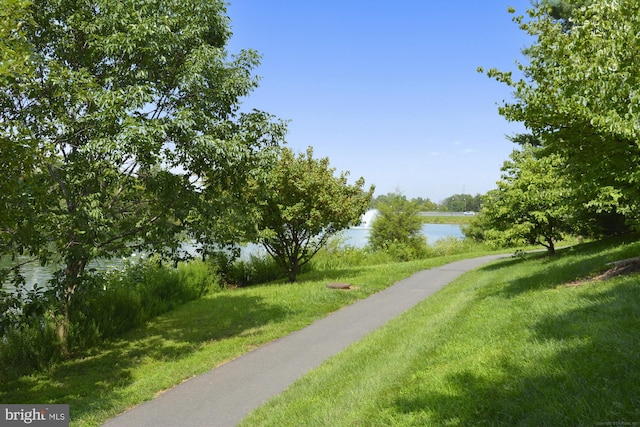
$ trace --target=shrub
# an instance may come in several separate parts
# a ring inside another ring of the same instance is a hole
[[[421,232],[422,222],[418,215],[419,207],[415,202],[408,201],[403,195],[397,193],[388,195],[384,201],[378,205],[379,214],[373,222],[368,245],[374,250],[381,250],[387,253],[400,262],[427,257],[428,251],[426,240]]]
[[[178,283],[182,291],[182,298],[186,301],[193,300],[199,298],[205,294],[216,289],[220,289],[220,281],[214,266],[199,260],[194,260],[187,263],[178,264]]]
[[[416,239],[409,242],[400,242],[394,241],[385,243],[381,249],[381,250],[393,258],[393,260],[402,262],[426,258],[429,254],[429,249],[426,243],[426,238],[422,242]]]
[[[44,367],[61,359],[60,347],[55,330],[56,322],[52,315],[53,301],[51,293],[41,288],[35,288],[28,291],[20,287],[14,292],[0,292],[0,376],[2,380],[19,376]]]
[[[217,285],[217,278],[211,266],[197,260],[181,264],[176,268],[171,268],[152,258],[128,264],[123,270],[114,270],[104,273],[98,273],[89,279],[83,289],[83,293],[77,296],[74,302],[72,322],[84,340],[88,340],[92,333],[98,333],[97,339],[112,338],[158,315],[166,312],[185,302],[198,298]]]
[[[69,339],[69,351],[77,355],[107,339],[114,338],[152,318],[190,300],[196,299],[218,286],[218,276],[212,266],[197,261],[181,264],[176,268],[170,268],[152,257],[128,264],[121,270],[87,273],[83,278],[83,286],[78,288],[71,305]],[[0,351],[0,378],[27,373],[50,365],[61,359],[59,342],[56,334],[55,301],[47,290],[36,289],[28,292],[11,294],[5,293],[0,295]]]
[[[370,247],[360,248],[348,247],[330,247],[320,251],[314,258],[311,263],[311,269],[317,271],[338,270],[353,267],[377,265],[393,262],[395,260],[389,254],[383,251],[373,251]]]
[[[253,255],[250,255],[248,260],[236,260],[233,264],[227,277],[230,285],[247,286],[269,282],[283,277],[282,270],[276,263],[273,258]]]

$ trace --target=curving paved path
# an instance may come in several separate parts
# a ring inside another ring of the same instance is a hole
[[[420,272],[389,287],[382,291],[335,312],[303,329],[269,343],[214,369],[207,373],[193,378],[138,406],[108,421],[104,426],[113,427],[162,427],[166,426],[215,427],[235,426],[242,418],[274,396],[282,392],[297,379],[326,360],[381,326],[446,285],[463,273],[504,256],[493,255],[460,261]]]

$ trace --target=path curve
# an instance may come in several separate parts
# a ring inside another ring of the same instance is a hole
[[[410,308],[466,272],[506,255],[491,255],[456,262],[419,272],[369,297],[339,310],[298,331],[269,343],[199,376],[195,377],[132,409],[108,421],[106,427],[172,427],[177,426],[204,427],[220,427],[235,426],[243,418],[270,398],[282,392],[296,380],[329,358]]]

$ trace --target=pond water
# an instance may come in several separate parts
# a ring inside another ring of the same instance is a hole
[[[461,239],[465,238],[460,225],[453,224],[424,224],[422,227],[422,233],[427,239],[427,244],[432,245],[437,241],[451,237]],[[370,228],[366,227],[354,227],[343,232],[344,242],[345,246],[351,246],[357,248],[361,248],[367,245],[370,232]]]
[[[449,224],[424,224],[422,228],[422,233],[426,236],[428,244],[433,245],[436,241],[450,237],[463,239],[464,235],[459,225]],[[37,265],[28,265],[24,267],[22,272],[28,288],[37,283],[40,286],[45,286],[51,275],[53,268],[49,266],[44,267]],[[370,232],[370,227],[353,227],[342,232],[343,245],[357,248],[361,248],[367,245]],[[112,268],[121,268],[124,262],[118,258],[113,260],[100,260],[92,261],[89,267],[98,270],[106,270]],[[250,255],[256,255],[261,256],[266,255],[264,248],[258,245],[250,244],[243,248],[241,252],[241,258],[245,259],[249,259]]]

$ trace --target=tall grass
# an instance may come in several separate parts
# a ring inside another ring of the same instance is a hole
[[[333,241],[316,255],[312,260],[310,269],[319,271],[369,265],[374,265],[451,256],[464,254],[468,256],[490,252],[492,248],[483,243],[476,242],[470,239],[459,239],[450,237],[436,241],[433,245],[427,246],[419,253],[412,253],[410,248],[405,248],[400,245],[391,245],[385,250],[372,250],[368,247],[358,248],[343,246],[339,238]]]
[[[173,268],[160,263],[154,259],[148,259],[126,265],[123,269],[85,275],[83,286],[78,288],[71,305],[69,347],[76,358],[105,340],[112,339],[137,326],[188,301],[199,298],[210,290],[217,288],[217,277],[208,264],[196,261]],[[63,359],[55,327],[59,321],[56,312],[57,302],[50,290],[29,291],[23,298],[13,294],[4,294],[2,301],[7,307],[2,315],[0,343],[0,379],[12,378],[45,368]]]

